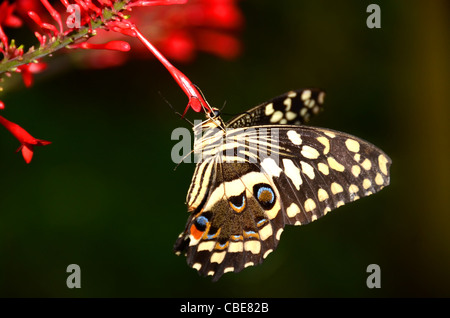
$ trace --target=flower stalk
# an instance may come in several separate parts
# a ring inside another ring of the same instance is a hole
[[[166,68],[172,76],[188,97],[189,101],[187,106],[183,114],[184,117],[190,106],[194,111],[199,112],[203,109],[206,113],[212,111],[207,102],[203,98],[193,83],[181,72],[170,63],[147,39],[137,28],[135,25],[130,23],[130,30],[132,30],[134,34],[155,56]]]

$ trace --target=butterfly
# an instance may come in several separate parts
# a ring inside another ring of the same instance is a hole
[[[188,265],[197,270],[201,276],[212,276],[213,281],[218,280],[224,273],[240,271],[247,267],[259,264],[277,247],[285,225],[305,225],[347,203],[372,194],[389,185],[391,160],[383,151],[366,141],[342,132],[305,125],[311,117],[322,111],[325,93],[317,89],[305,89],[288,92],[251,109],[225,123],[216,107],[206,114],[206,120],[193,127],[197,137],[194,143],[194,152],[199,158],[186,199],[189,215],[185,229],[179,236],[174,246],[175,254],[186,254]]]

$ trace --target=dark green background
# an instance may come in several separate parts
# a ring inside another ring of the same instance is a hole
[[[2,94],[7,107],[1,114],[20,124],[36,137],[53,141],[53,145],[37,148],[32,164],[26,165],[20,155],[13,153],[19,143],[2,128],[0,142],[0,296],[17,297],[359,297],[450,296],[449,108],[450,102],[450,6],[448,1],[376,1],[381,7],[382,29],[367,29],[366,22],[368,1],[277,1],[245,0],[242,4],[246,24],[242,37],[245,50],[239,59],[230,62],[202,53],[192,64],[176,64],[191,80],[200,86],[210,103],[221,107],[226,100],[225,112],[237,113],[287,91],[304,87],[321,87],[327,91],[325,110],[312,124],[351,133],[378,145],[392,158],[391,185],[379,193],[342,207],[308,226],[286,228],[278,248],[262,265],[224,276],[215,284],[186,265],[185,258],[173,255],[172,245],[188,219],[184,202],[194,168],[194,164],[183,164],[175,171],[170,155],[172,146],[171,133],[174,128],[189,125],[178,118],[159,96],[158,90],[182,113],[187,103],[187,98],[162,66],[153,59],[131,62],[119,68],[98,71],[73,70],[57,77],[37,76],[35,87]],[[71,290],[66,287],[66,267],[73,263],[80,265],[82,289]],[[381,266],[381,289],[368,289],[366,267],[374,263]],[[200,114],[190,111],[188,118],[201,118]]]

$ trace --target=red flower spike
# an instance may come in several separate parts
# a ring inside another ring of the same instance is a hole
[[[21,145],[16,151],[22,151],[23,157],[26,163],[30,163],[32,159],[33,155],[33,151],[34,146],[44,146],[52,143],[45,140],[37,139],[30,135],[27,131],[17,124],[9,121],[0,115],[0,124],[4,126],[15,138],[17,138]]]
[[[2,111],[5,107],[4,103],[1,101],[0,102],[0,108]]]
[[[189,98],[188,104],[182,116],[184,116],[190,106],[194,111],[199,112],[204,109],[208,112],[212,111],[209,106],[204,99],[192,82],[181,72],[177,69],[155,48],[142,34],[136,27],[136,26],[128,22],[130,30],[131,30],[135,33],[137,38],[146,46],[165,67],[174,78],[175,80]]]

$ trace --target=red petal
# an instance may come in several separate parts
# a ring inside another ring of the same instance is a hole
[[[49,0],[41,0],[41,4],[42,3],[53,18],[58,24],[59,28],[59,30],[62,34],[63,30],[63,27],[61,18],[59,12],[47,1]]]
[[[111,41],[109,42],[104,44],[104,49],[117,51],[126,52],[130,50],[130,45],[128,42],[122,41]]]
[[[223,58],[228,59],[232,59],[237,57],[241,52],[241,47],[240,43],[237,39],[230,35],[223,33],[212,31],[208,31],[197,31],[198,41],[198,46],[201,50],[215,54]]]
[[[36,143],[37,141],[36,145],[39,146],[43,146],[51,144],[52,142],[44,140],[38,139],[36,139]]]
[[[14,28],[18,28],[22,26],[22,20],[15,16],[11,15],[6,18],[5,23],[6,26]]]
[[[24,129],[16,123],[12,122],[1,116],[0,117],[0,124],[4,126],[14,137],[18,139],[18,141],[22,144],[34,144],[36,139],[32,136]]]
[[[103,50],[110,50],[117,51],[126,52],[130,50],[130,46],[128,42],[122,41],[111,41],[106,43],[100,44],[84,42],[69,46],[72,48],[90,49]]]
[[[29,72],[33,73],[34,74],[39,73],[46,69],[47,68],[47,64],[42,62],[38,62],[40,63],[30,63],[28,68]]]
[[[91,68],[97,69],[113,67],[119,66],[125,63],[127,59],[127,55],[121,53],[116,51],[93,51],[87,56],[86,61],[87,65]]]
[[[154,0],[148,1],[143,0],[139,1],[136,1],[129,4],[128,7],[139,6],[143,7],[146,6],[168,5],[177,4],[183,4],[187,3],[188,0]]]
[[[33,76],[31,72],[30,72],[28,67],[23,67],[25,68],[21,68],[21,72],[23,81],[25,85],[27,88],[32,86],[33,82]]]
[[[190,106],[194,111],[199,112],[202,110],[202,105],[200,101],[197,98],[193,97],[191,98],[190,98],[188,106]]]
[[[25,161],[28,165],[31,161],[33,156],[33,147],[28,145],[23,145],[22,150],[22,154]]]
[[[194,56],[195,45],[193,41],[189,36],[189,35],[183,32],[178,32],[169,36],[162,42],[161,47],[167,55],[176,60],[185,62],[191,60]]]

